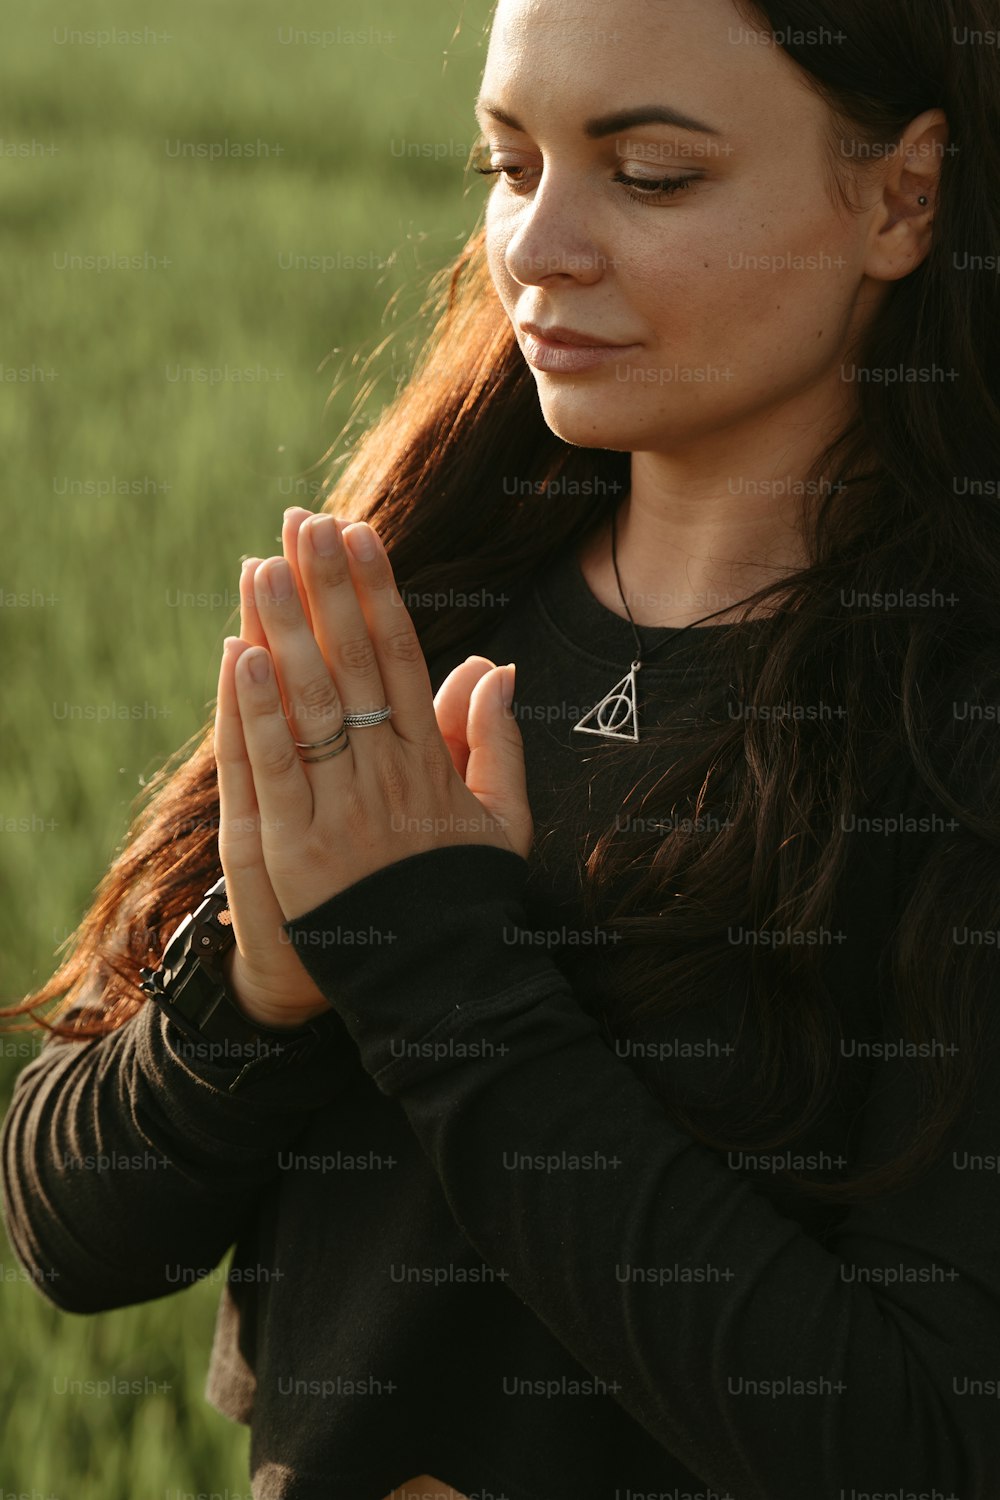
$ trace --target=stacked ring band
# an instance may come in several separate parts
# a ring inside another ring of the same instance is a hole
[[[321,755],[299,756],[304,763],[312,763],[331,758],[341,753],[349,747],[349,741],[346,734],[347,727],[362,727],[379,723],[387,719],[391,713],[391,706],[387,705],[381,709],[365,713],[345,714],[340,728],[335,734],[320,742],[294,742],[298,750],[305,749],[315,750],[334,743],[343,737],[343,743]]]
[[[304,763],[308,763],[325,760],[341,753],[349,747],[349,742],[346,732],[346,728],[342,726],[334,735],[321,742],[296,742],[296,747],[300,749],[300,758]],[[322,755],[313,755],[305,756],[301,754],[301,748],[317,749],[333,743],[343,737],[342,744]]]
[[[359,727],[376,724],[384,721],[392,714],[391,706],[385,705],[382,709],[361,713],[345,713],[342,724],[350,727]]]

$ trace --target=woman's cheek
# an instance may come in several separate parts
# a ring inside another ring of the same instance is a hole
[[[515,285],[506,264],[506,251],[511,231],[504,225],[491,220],[488,214],[485,226],[487,263],[497,294],[509,317],[513,319],[515,296]]]

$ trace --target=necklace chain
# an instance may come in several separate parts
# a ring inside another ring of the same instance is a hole
[[[637,670],[642,664],[642,646],[637,628],[626,600],[618,568],[616,549],[616,529],[617,511],[612,513],[611,522],[612,561],[621,599],[631,626],[636,645],[636,658],[632,665]],[[728,607],[723,607],[714,612],[690,623],[678,631],[678,635],[726,611]],[[654,651],[668,642],[665,640],[650,649]],[[670,636],[667,640],[674,640],[676,636]]]
[[[617,563],[616,540],[616,511],[611,519],[612,561],[620,595],[635,639],[636,653],[629,672],[574,727],[574,732],[596,735],[609,739],[638,741],[639,737],[636,687],[636,674],[642,666],[643,647],[634,621],[625,598]],[[727,611],[727,606],[692,622],[666,638],[672,641],[689,629]],[[596,720],[596,727],[590,727],[589,721]],[[651,649],[656,650],[664,641]]]

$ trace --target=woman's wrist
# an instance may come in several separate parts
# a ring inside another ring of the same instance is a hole
[[[254,985],[245,973],[239,949],[234,946],[224,955],[222,966],[227,993],[234,1005],[247,1020],[256,1025],[272,1029],[291,1030],[301,1027],[330,1009],[328,1004],[319,1004],[305,1011],[296,1010],[277,1002]]]

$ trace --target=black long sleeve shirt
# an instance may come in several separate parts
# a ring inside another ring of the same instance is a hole
[[[170,1294],[211,1269],[235,1245],[221,1299],[205,1394],[220,1411],[251,1426],[252,1493],[260,1500],[377,1500],[415,1473],[430,1472],[476,1500],[681,1500],[848,1500],[875,1493],[983,1500],[1000,1494],[1000,1186],[1000,1046],[989,1051],[976,1110],[951,1151],[908,1189],[848,1208],[816,1204],[777,1182],[771,1158],[731,1161],[680,1132],[658,1104],[675,1088],[707,1087],[729,1060],[737,999],[647,1025],[641,1045],[613,1046],[581,1001],[593,955],[578,899],[579,836],[612,820],[646,753],[601,764],[604,743],[571,728],[626,670],[634,649],[628,622],[602,607],[568,553],[481,639],[430,663],[433,687],[472,649],[518,666],[516,701],[537,838],[529,860],[483,844],[440,847],[381,869],[285,927],[330,1005],[302,1053],[229,1093],[239,1063],[194,1060],[160,1009],[148,1003],[120,1030],[83,1044],[53,1040],[20,1072],[1,1135],[3,1210],[13,1248],[43,1294],[64,1309],[85,1314]],[[823,967],[854,1037],[870,1039],[836,1102],[778,1161],[805,1169],[895,1150],[915,1102],[880,1018],[874,961],[928,838],[947,836],[904,765],[873,808],[900,829],[861,834]],[[676,712],[699,671],[707,625],[657,653],[640,675],[645,722],[661,707]],[[560,798],[588,757],[594,772],[586,806]],[[647,652],[678,632],[642,630]]]

